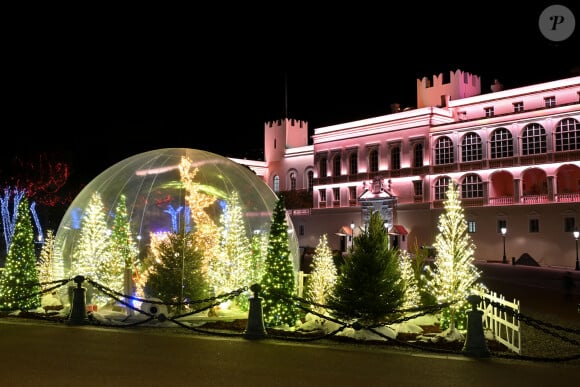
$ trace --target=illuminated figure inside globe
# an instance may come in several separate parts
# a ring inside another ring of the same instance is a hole
[[[154,297],[167,301],[197,300],[246,287],[261,280],[263,273],[273,209],[278,199],[274,192],[250,169],[227,158],[205,151],[180,148],[168,148],[141,153],[119,162],[100,174],[85,187],[75,199],[65,214],[56,235],[54,250],[55,257],[54,278],[72,278],[80,274],[116,293],[139,297]],[[295,274],[298,270],[298,246],[291,219],[287,216],[290,256]],[[87,289],[87,303],[103,305],[111,302],[111,298],[93,289]]]

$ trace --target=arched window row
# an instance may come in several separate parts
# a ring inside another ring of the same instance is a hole
[[[436,138],[433,147],[433,157],[434,165],[452,164],[458,162],[473,162],[482,161],[487,157],[492,160],[513,157],[517,155],[528,156],[546,154],[550,148],[557,152],[580,150],[580,122],[573,118],[564,118],[555,125],[551,140],[544,126],[538,123],[530,123],[524,127],[516,138],[506,127],[499,127],[490,133],[486,144],[478,132],[467,132],[459,140],[459,144],[455,144],[450,136],[444,135]],[[324,178],[328,176],[342,176],[342,158],[340,154],[333,154],[330,158],[325,155],[319,155],[317,164],[320,178]],[[424,147],[423,142],[416,142],[411,145],[410,163],[413,168],[421,168],[424,164]],[[401,169],[403,156],[400,145],[394,145],[388,150],[389,156],[388,162],[390,171]],[[359,156],[356,150],[351,150],[346,152],[345,167],[348,175],[356,175],[359,171]],[[378,146],[368,147],[368,172],[379,172],[381,154]],[[553,147],[549,146],[551,141]]]
[[[482,198],[484,197],[483,181],[479,175],[475,174],[466,174],[458,182],[461,199]],[[447,176],[441,176],[435,180],[434,187],[434,196],[435,200],[446,200],[446,192],[451,178]]]
[[[554,147],[556,152],[580,150],[580,122],[572,118],[565,118],[557,123],[553,136]],[[522,156],[548,153],[548,135],[545,128],[537,123],[531,123],[522,128],[520,140]],[[491,132],[489,140],[489,154],[491,159],[496,159],[514,156],[514,137],[508,129],[501,127]],[[484,159],[483,148],[483,142],[480,135],[474,132],[469,132],[462,137],[460,145],[461,155],[461,162],[479,161]],[[434,150],[434,160],[436,165],[456,163],[455,146],[452,139],[448,136],[442,136],[436,139]]]

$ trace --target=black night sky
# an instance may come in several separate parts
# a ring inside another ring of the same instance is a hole
[[[439,2],[435,5],[408,4],[336,7],[317,11],[294,7],[279,11],[266,10],[243,17],[232,10],[229,14],[191,14],[191,19],[172,14],[161,23],[133,18],[95,24],[81,31],[52,26],[39,33],[26,34],[24,27],[19,40],[9,44],[5,57],[5,95],[3,137],[0,155],[0,178],[5,182],[22,160],[36,159],[41,152],[70,162],[72,179],[82,184],[115,163],[140,152],[167,147],[202,149],[230,157],[262,159],[264,122],[288,117],[307,121],[312,134],[314,128],[387,114],[392,103],[399,103],[403,108],[416,106],[416,78],[459,69],[482,76],[482,92],[487,93],[494,79],[498,79],[506,89],[579,75],[578,34],[580,11],[572,2],[557,2],[568,7],[576,17],[576,28],[569,38],[555,43],[541,34],[538,21],[543,10],[552,3],[526,4],[525,9],[506,10],[488,1],[478,6],[454,5]]]

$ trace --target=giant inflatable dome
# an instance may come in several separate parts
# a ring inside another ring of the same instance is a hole
[[[165,148],[141,153],[121,161],[104,171],[92,180],[78,195],[67,210],[56,233],[54,249],[55,255],[62,264],[62,278],[72,278],[78,275],[90,276],[91,273],[77,272],[96,270],[90,266],[81,270],[74,260],[90,258],[101,253],[97,244],[101,240],[113,237],[113,231],[128,223],[129,244],[136,250],[135,255],[140,261],[150,252],[153,235],[185,229],[209,230],[213,237],[223,228],[224,214],[229,199],[237,196],[243,217],[244,227],[247,237],[269,231],[277,196],[256,174],[247,167],[222,156],[206,151],[182,148]],[[295,271],[299,268],[298,244],[291,220],[287,215],[290,240],[290,248]],[[126,218],[127,222],[115,223],[116,218]],[[92,219],[89,226],[83,226],[84,220]]]

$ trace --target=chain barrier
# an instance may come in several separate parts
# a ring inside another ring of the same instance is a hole
[[[384,344],[389,343],[402,347],[406,347],[429,352],[444,353],[461,355],[463,351],[432,347],[396,339],[386,335],[377,329],[386,326],[406,322],[427,315],[434,314],[458,301],[450,302],[422,307],[394,310],[386,314],[397,317],[378,324],[364,325],[356,317],[349,321],[343,321],[316,311],[313,307],[332,312],[332,308],[327,305],[319,304],[300,297],[287,295],[279,291],[261,292],[262,296],[274,298],[282,302],[289,302],[305,313],[309,313],[321,319],[337,324],[339,327],[330,332],[322,334],[299,332],[300,337],[270,327],[266,329],[270,338],[282,340],[299,342],[321,340],[336,337],[343,331],[348,328],[356,330],[367,330],[371,332],[385,340]],[[131,317],[128,316],[118,324],[107,324],[95,318],[92,311],[88,316],[90,323],[101,326],[118,327],[133,327],[146,324],[155,320],[162,322],[168,321],[173,323],[177,326],[188,330],[206,334],[239,337],[243,336],[243,332],[225,332],[229,329],[213,330],[196,327],[179,320],[186,317],[204,312],[225,302],[239,296],[248,290],[248,286],[213,297],[197,300],[191,300],[180,302],[168,302],[130,296],[113,290],[88,278],[82,278],[97,290],[101,292],[127,308],[149,317],[133,323],[125,322]],[[530,317],[522,314],[495,302],[490,304],[533,328],[567,343],[580,348],[580,341],[558,332],[574,335],[580,335],[580,329],[559,326]],[[137,302],[176,307],[200,305],[197,309],[183,314],[168,316],[152,313],[133,306],[131,302]],[[580,353],[567,356],[553,357],[542,357],[521,355],[495,351],[491,351],[492,357],[545,362],[562,362],[580,359]],[[45,294],[50,293],[72,281],[72,277],[48,282],[18,285],[44,288],[43,290],[14,300],[19,301]],[[36,318],[51,321],[64,321],[61,319],[37,314]],[[380,345],[381,341],[373,340],[372,345]],[[24,313],[25,318],[31,313]],[[357,342],[361,340],[350,339]]]

